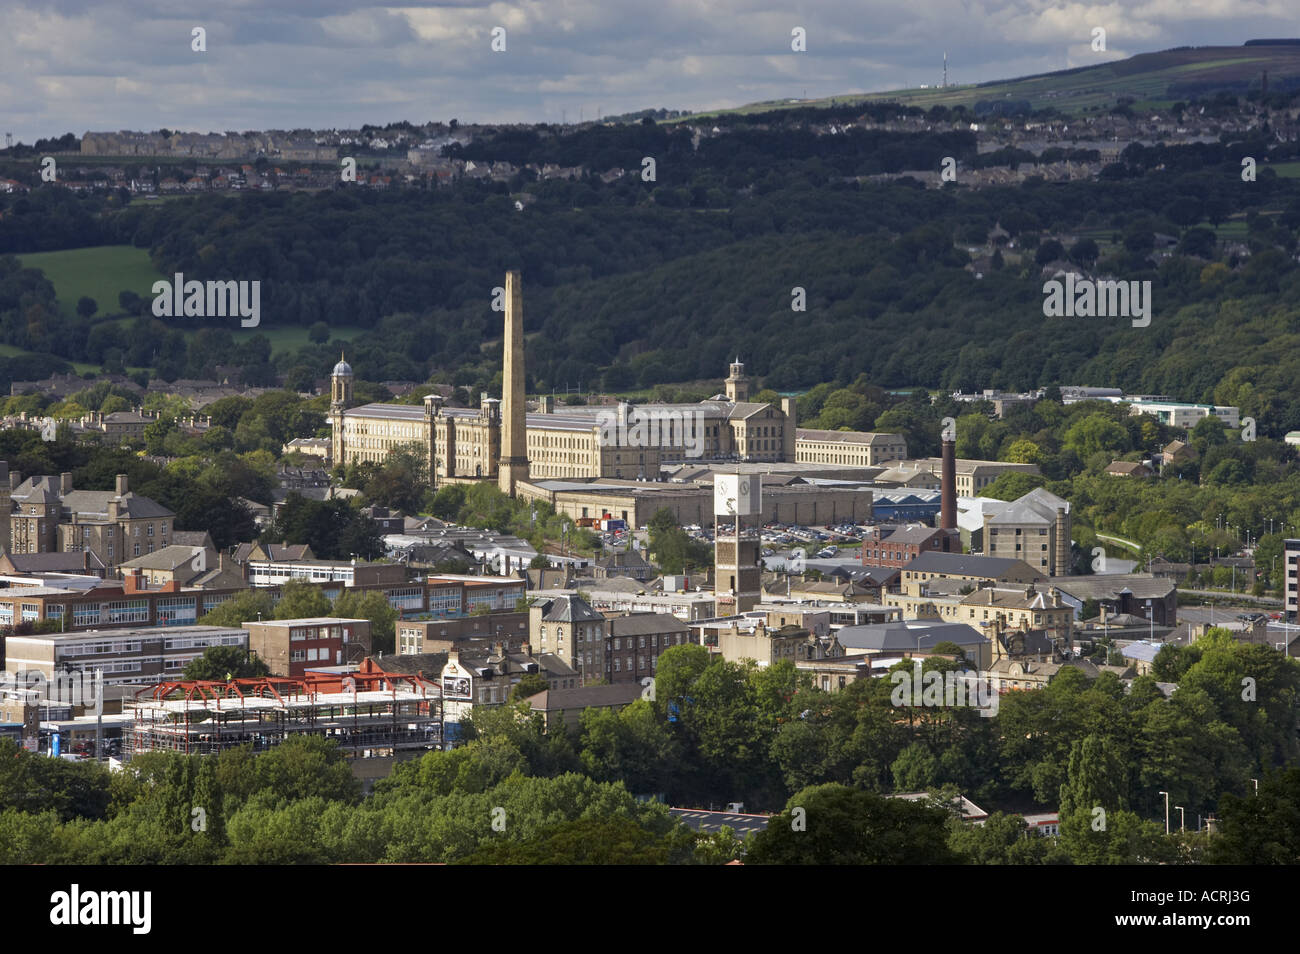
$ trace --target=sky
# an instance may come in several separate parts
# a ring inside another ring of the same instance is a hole
[[[1300,36],[1294,0],[1127,0],[1103,4],[1022,0],[836,0],[783,4],[762,0],[530,0],[524,2],[367,4],[361,0],[100,0],[0,1],[0,130],[26,142],[70,132],[163,128],[196,131],[355,127],[392,121],[569,122],[649,108],[703,110],[766,100],[886,90],[940,83],[945,50],[952,83],[980,82],[1079,66],[1177,46],[1236,45],[1252,38]],[[1092,50],[1092,30],[1106,29],[1106,52]],[[792,51],[792,30],[803,29],[807,51]],[[193,50],[195,27],[205,31],[206,51]],[[504,51],[492,50],[496,28],[504,29]]]

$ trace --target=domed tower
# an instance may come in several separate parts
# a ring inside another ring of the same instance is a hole
[[[738,357],[730,366],[730,374],[725,383],[728,401],[735,403],[749,401],[749,382],[744,370],[744,365]]]
[[[332,428],[332,444],[331,463],[336,466],[346,462],[345,447],[344,412],[353,402],[354,373],[341,351],[340,360],[334,367],[331,373],[331,393],[330,416]]]

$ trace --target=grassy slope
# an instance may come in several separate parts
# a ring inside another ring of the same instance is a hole
[[[54,285],[62,310],[69,315],[74,314],[77,301],[85,294],[96,300],[101,314],[119,311],[118,294],[126,289],[145,297],[151,296],[152,283],[162,277],[152,265],[147,250],[125,245],[26,254],[18,256],[24,267],[40,269]]]
[[[1170,83],[1210,81],[1232,83],[1245,81],[1257,83],[1264,69],[1273,80],[1300,75],[1300,47],[1285,46],[1209,47],[1148,53],[1081,68],[982,84],[834,96],[836,104],[881,100],[894,101],[927,109],[935,105],[973,105],[980,100],[1028,100],[1036,108],[1054,107],[1063,112],[1075,112],[1112,105],[1118,96],[1132,96],[1140,107],[1167,105],[1184,96],[1167,94]],[[799,106],[830,106],[831,98],[813,100],[761,102],[734,109],[695,114],[668,122],[692,122],[709,116],[732,113],[750,113]]]
[[[18,255],[25,267],[39,268],[54,285],[61,309],[71,316],[80,297],[86,294],[97,301],[100,314],[118,312],[118,292],[129,289],[146,298],[152,297],[152,282],[164,277],[153,266],[146,250],[128,246],[102,246],[90,248]],[[246,330],[235,327],[231,329],[237,339],[259,333],[270,340],[273,352],[277,354],[308,344],[308,329],[302,326],[268,327],[265,319],[259,328]],[[352,340],[362,333],[363,329],[351,327],[331,327],[331,337]],[[27,353],[17,347],[0,345],[0,355],[11,356]],[[79,372],[100,370],[100,366],[73,362]],[[130,319],[114,319],[120,323]]]

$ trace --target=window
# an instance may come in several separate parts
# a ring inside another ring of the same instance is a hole
[[[616,637],[614,640],[614,645],[613,647],[616,651],[621,649],[621,639]]]

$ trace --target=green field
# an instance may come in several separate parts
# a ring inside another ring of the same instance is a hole
[[[153,282],[163,277],[151,264],[147,250],[120,245],[18,255],[24,267],[40,269],[53,284],[62,310],[69,315],[74,314],[77,301],[83,296],[89,296],[97,302],[101,314],[119,312],[118,296],[121,291],[130,290],[144,297],[150,297]]]
[[[165,277],[154,269],[146,250],[128,246],[103,246],[90,248],[18,255],[24,267],[39,268],[54,285],[60,308],[68,315],[74,315],[77,302],[82,295],[96,299],[100,315],[120,312],[117,295],[124,290],[133,291],[145,298],[151,298],[153,282]],[[236,325],[230,329],[238,342],[259,333],[270,340],[275,355],[309,344],[306,326],[271,327],[264,313],[262,325],[255,329],[241,329]],[[331,337],[351,341],[363,333],[365,329],[354,327],[331,328]],[[13,346],[0,346],[0,355],[11,357],[27,353]],[[99,366],[73,362],[79,373],[100,371]],[[203,326],[190,323],[180,329],[189,332]],[[132,321],[128,318],[110,319],[119,323]]]

